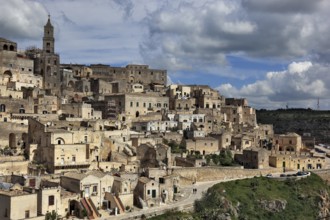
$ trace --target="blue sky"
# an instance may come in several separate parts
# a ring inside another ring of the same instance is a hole
[[[102,63],[117,66],[124,66],[131,63],[147,64],[152,68],[166,68],[171,82],[183,84],[207,84],[219,90],[226,97],[246,97],[251,106],[257,108],[284,108],[289,103],[289,107],[303,107],[316,108],[318,98],[322,109],[330,109],[330,78],[329,73],[330,37],[330,24],[327,20],[330,9],[330,1],[320,0],[181,0],[173,1],[131,0],[0,0],[0,36],[17,42],[19,48],[24,49],[29,46],[41,46],[43,28],[49,13],[55,29],[56,50],[61,56],[61,62],[85,64]]]

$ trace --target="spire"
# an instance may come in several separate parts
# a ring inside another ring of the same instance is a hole
[[[50,27],[48,26],[52,27],[52,25],[50,19],[50,14],[48,14],[48,20],[45,26],[46,27]]]
[[[50,13],[48,16],[48,20],[45,26],[44,27],[43,47],[43,50],[48,53],[54,53],[55,42],[54,35],[54,28],[51,23],[50,18]]]

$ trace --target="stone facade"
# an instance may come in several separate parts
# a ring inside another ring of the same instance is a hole
[[[275,134],[273,140],[273,145],[277,151],[287,151],[300,152],[303,146],[302,145],[302,140],[301,136],[295,133],[289,133],[285,134]]]
[[[169,101],[168,97],[160,96],[157,94],[149,93],[151,94],[143,93],[132,93],[130,94],[125,94],[105,96],[105,101],[113,101],[115,106],[117,107],[117,112],[122,115],[122,121],[131,120],[129,119],[137,118],[142,115],[146,115],[149,112],[153,112],[160,111],[163,109],[168,111]]]
[[[281,152],[281,153],[272,154],[269,158],[269,162],[270,166],[278,168],[280,168],[284,171],[289,170],[295,170],[302,171],[307,170],[320,169],[325,167],[325,158],[323,157],[314,157],[308,153],[295,154],[294,152],[289,152],[285,153]]]
[[[186,148],[188,152],[194,153],[198,152],[203,155],[211,154],[215,153],[219,153],[218,142],[218,140],[214,138],[210,137],[201,137],[203,138],[198,138],[190,139],[186,140]]]
[[[6,220],[13,220],[26,219],[30,218],[37,217],[37,193],[31,193],[19,190],[16,190],[12,191],[0,191],[0,213],[1,219]]]

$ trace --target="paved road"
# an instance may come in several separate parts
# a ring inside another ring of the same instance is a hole
[[[176,211],[177,209],[181,210],[184,208],[193,207],[195,199],[196,200],[202,198],[203,194],[203,193],[207,191],[207,189],[220,182],[231,181],[235,179],[229,179],[227,180],[220,180],[205,182],[197,182],[196,184],[188,186],[182,189],[181,191],[184,196],[181,200],[178,201],[171,204],[162,204],[159,206],[136,211],[129,213],[124,213],[117,216],[103,217],[99,219],[105,220],[110,219],[118,220],[121,219],[135,219],[136,216],[137,220],[143,214],[147,216],[152,216],[157,214],[154,213],[159,213],[175,209]],[[197,188],[197,193],[193,194],[193,188]]]

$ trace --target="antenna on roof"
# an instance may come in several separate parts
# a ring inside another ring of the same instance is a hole
[[[317,104],[317,110],[320,110],[320,101],[318,97]]]

